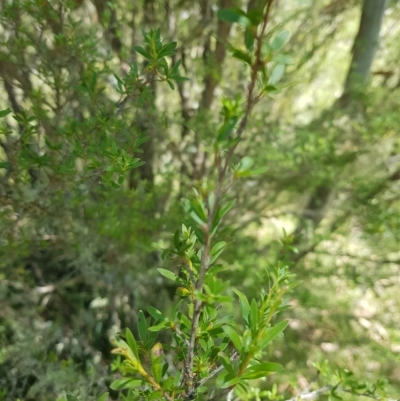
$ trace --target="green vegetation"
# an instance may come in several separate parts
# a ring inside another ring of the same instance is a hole
[[[398,296],[400,224],[399,56],[399,1],[371,0],[282,1],[272,0],[150,0],[134,2],[123,0],[11,0],[1,3],[0,79],[4,90],[0,96],[0,401],[63,400],[322,400],[397,399],[400,392],[400,300]]]

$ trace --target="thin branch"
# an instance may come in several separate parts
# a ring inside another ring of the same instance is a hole
[[[284,401],[298,401],[313,400],[319,397],[320,395],[325,394],[333,389],[335,387],[329,385],[313,391],[306,394],[302,394],[296,397],[291,398]]]
[[[341,392],[349,393],[356,396],[365,397],[379,401],[400,401],[400,399],[384,398],[367,393],[356,394],[350,390],[346,389],[342,387],[337,387],[332,385],[328,385],[321,388],[308,393],[299,395],[299,396],[284,400],[287,401],[308,401],[317,399],[321,395],[325,394],[333,390]]]
[[[181,338],[185,343],[188,348],[190,344],[188,339],[187,339],[182,331],[175,325],[172,328],[172,330],[176,332]]]
[[[211,241],[212,224],[220,201],[223,195],[223,189],[225,178],[237,145],[229,148],[223,167],[222,167],[220,158],[216,157],[216,165],[218,173],[214,202],[212,206],[207,205],[208,213],[207,223],[202,228],[204,236],[204,243],[202,251],[201,264],[199,275],[196,285],[196,290],[202,292],[204,279],[209,266]],[[246,109],[243,117],[236,132],[237,138],[241,137],[247,125],[250,114],[259,97],[254,98],[254,94],[258,73],[263,66],[261,55],[262,51],[262,42],[268,22],[272,5],[274,0],[269,0],[266,6],[266,10],[263,19],[261,29],[255,39],[257,44],[255,52],[255,60],[252,67],[250,82],[248,86],[248,93],[246,101]],[[196,385],[194,381],[193,369],[195,345],[201,312],[203,308],[203,302],[197,299],[194,303],[190,341],[184,366],[184,382],[187,388],[186,392],[187,396],[193,395],[196,389]]]
[[[225,366],[221,365],[219,366],[209,373],[209,375],[201,380],[197,383],[197,387],[201,387],[202,386],[208,381],[219,373],[225,368],[223,367]],[[231,363],[232,362],[237,359],[237,358],[239,355],[240,354],[236,351],[235,351],[230,358]]]

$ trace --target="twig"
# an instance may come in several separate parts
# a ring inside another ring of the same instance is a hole
[[[317,398],[322,394],[324,394],[328,392],[334,388],[334,386],[332,386],[328,385],[330,386],[325,386],[319,389],[313,391],[306,394],[302,394],[296,397],[291,398],[284,401],[292,401],[309,400],[313,400]]]
[[[212,378],[224,369],[224,367],[225,366],[221,365],[219,366],[209,373],[209,375],[201,380],[197,383],[197,387],[201,387],[203,385]],[[239,355],[240,354],[236,351],[235,351],[230,358],[230,361],[233,362]]]
[[[181,338],[185,343],[188,348],[190,344],[188,339],[187,339],[182,331],[175,325],[172,328],[172,330],[176,332]]]
[[[318,371],[315,377],[301,393],[301,394],[305,394],[309,393],[311,389],[318,379],[320,374],[320,371]]]
[[[204,235],[204,243],[202,251],[201,264],[199,275],[196,285],[196,290],[202,292],[204,279],[209,266],[212,225],[220,201],[223,195],[223,186],[226,174],[237,146],[237,144],[229,149],[223,167],[221,164],[221,159],[216,156],[216,165],[218,173],[214,202],[212,206],[208,205],[208,216],[207,223],[202,227]],[[252,67],[250,82],[248,86],[248,92],[245,112],[243,117],[236,132],[236,137],[241,137],[247,125],[250,114],[259,97],[254,98],[254,92],[257,80],[257,75],[263,65],[261,57],[262,47],[262,41],[269,18],[271,7],[274,0],[269,0],[266,9],[263,19],[261,30],[255,39],[257,43],[255,54],[255,60]],[[194,382],[193,373],[194,352],[198,326],[203,305],[202,301],[196,299],[194,303],[190,341],[184,366],[184,383],[187,387],[186,392],[190,397],[195,392],[196,386]]]
[[[379,401],[383,401],[383,397],[375,396],[372,394],[365,393],[359,394],[355,394],[351,391],[342,387],[337,387],[332,385],[328,385],[321,388],[308,393],[299,395],[299,396],[284,400],[287,401],[304,401],[313,400],[319,397],[320,395],[325,394],[332,390],[349,393],[357,396],[370,398]],[[400,399],[385,398],[385,401],[400,401]]]

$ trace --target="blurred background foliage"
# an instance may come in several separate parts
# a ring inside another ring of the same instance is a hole
[[[165,311],[175,295],[175,288],[158,276],[155,269],[163,264],[154,246],[167,246],[181,220],[181,197],[206,179],[211,160],[206,143],[214,137],[221,108],[220,99],[246,95],[246,66],[230,56],[227,42],[243,47],[240,29],[216,18],[220,8],[239,7],[247,11],[257,7],[257,0],[110,0],[3,0],[0,6],[0,78],[1,82],[0,109],[11,108],[13,113],[2,119],[0,135],[0,400],[56,400],[66,390],[89,400],[104,392],[111,380],[110,336],[127,326],[135,330],[136,312],[150,304]],[[239,199],[225,226],[231,242],[223,260],[232,284],[251,296],[259,291],[264,268],[287,262],[303,282],[292,295],[292,307],[286,313],[291,322],[283,340],[271,350],[271,358],[285,365],[285,374],[260,383],[260,387],[270,389],[275,382],[278,393],[290,398],[309,385],[323,361],[349,369],[365,379],[385,378],[393,394],[400,394],[400,246],[400,68],[400,3],[396,0],[387,1],[368,84],[348,98],[348,84],[362,12],[372,0],[291,0],[275,2],[272,17],[274,27],[292,32],[287,47],[285,91],[256,107],[239,154],[252,156],[255,168],[264,168],[263,174],[237,182],[230,196]],[[131,64],[144,62],[132,47],[142,44],[142,31],[160,27],[166,42],[177,41],[182,73],[190,81],[174,83],[175,91],[154,83],[122,105],[118,87],[118,78],[129,84]]]

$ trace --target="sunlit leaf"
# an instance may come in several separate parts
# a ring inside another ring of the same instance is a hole
[[[106,392],[102,394],[97,400],[98,401],[106,401],[108,399],[109,393],[110,392]]]
[[[251,23],[250,19],[246,16],[246,13],[239,9],[235,8],[230,8],[232,9],[222,9],[218,11],[217,15],[220,20],[232,23],[237,23],[240,25],[247,26],[251,24]]]
[[[271,328],[267,329],[266,334],[263,339],[262,339],[258,345],[259,350],[263,349],[275,339],[284,331],[288,324],[288,320],[286,320],[278,323],[278,324]]]
[[[269,79],[269,83],[270,85],[274,85],[280,81],[284,74],[285,70],[285,65],[281,64],[278,64],[273,70]]]
[[[139,337],[142,342],[146,341],[147,335],[147,324],[145,316],[142,310],[140,310],[138,314],[138,325]]]
[[[134,46],[134,50],[140,54],[147,59],[151,61],[154,60],[154,59],[150,53],[147,50],[140,46]]]
[[[242,347],[241,341],[240,337],[234,328],[228,325],[224,325],[222,328],[232,342],[236,349],[240,352]]]
[[[110,388],[114,390],[131,389],[137,388],[139,386],[143,383],[143,381],[139,379],[128,378],[124,378],[122,379],[118,379],[111,383]]]
[[[284,30],[278,33],[270,44],[271,49],[274,51],[275,51],[279,50],[285,46],[290,39],[291,35],[290,31]]]
[[[139,358],[138,350],[137,346],[136,341],[132,333],[129,328],[126,328],[125,332],[125,336],[127,341],[127,343],[136,357],[138,360]]]

